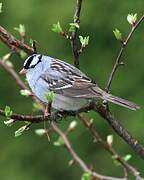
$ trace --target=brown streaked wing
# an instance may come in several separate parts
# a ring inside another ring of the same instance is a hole
[[[64,63],[64,66],[61,62],[57,61],[54,61],[51,66],[45,73],[40,76],[43,80],[49,84],[49,88],[53,91],[58,94],[63,94],[64,96],[76,98],[91,98],[96,96],[100,96],[99,91],[98,93],[93,90],[97,85],[93,84],[89,78],[82,73],[77,69],[75,71],[75,67],[68,65]]]
[[[88,81],[84,80],[84,81],[81,79],[82,80],[78,79],[80,80],[75,80],[72,86],[68,88],[64,88],[62,89],[63,95],[68,96],[66,97],[81,98],[88,98],[101,97],[101,91],[102,93],[101,89],[94,84]]]

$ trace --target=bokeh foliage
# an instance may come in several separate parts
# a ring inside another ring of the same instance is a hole
[[[0,140],[0,179],[5,180],[32,180],[39,179],[43,180],[62,179],[80,179],[82,171],[76,166],[69,167],[68,162],[71,158],[63,147],[56,147],[48,143],[46,138],[37,137],[34,133],[34,129],[43,127],[43,124],[35,125],[29,131],[19,138],[14,138],[14,131],[22,124],[18,123],[12,127],[8,128],[3,124],[4,118],[1,117],[0,129],[1,133]],[[123,0],[119,1],[111,0],[94,0],[88,1],[84,0],[82,7],[80,35],[85,36],[90,36],[89,46],[85,49],[80,58],[81,69],[92,78],[96,80],[101,87],[104,87],[119,49],[119,44],[115,39],[112,31],[117,28],[121,31],[123,35],[126,35],[130,29],[130,27],[126,20],[127,13],[137,13],[139,18],[144,10],[144,4],[143,0]],[[27,32],[27,43],[30,38],[35,39],[38,43],[38,52],[65,60],[72,64],[72,56],[70,44],[68,41],[51,31],[52,24],[60,21],[63,29],[68,31],[69,25],[73,19],[73,15],[75,4],[75,0],[52,0],[27,0],[23,1],[15,0],[7,0],[3,2],[3,12],[0,16],[1,25],[6,28],[18,38],[18,33],[13,29],[20,24],[25,24]],[[144,63],[143,57],[144,47],[144,25],[141,26],[134,35],[125,51],[123,58],[126,65],[118,70],[112,85],[112,93],[119,96],[132,100],[142,106],[141,110],[135,112],[119,107],[115,105],[111,105],[112,110],[122,123],[137,139],[143,143],[144,129],[143,123],[144,119],[144,114],[143,109],[144,85],[143,81],[144,75],[143,71]],[[96,171],[109,175],[122,175],[122,170],[114,165],[109,154],[102,149],[99,145],[94,144],[90,135],[80,122],[75,131],[70,134],[71,142],[81,158],[85,160],[88,164],[92,163]],[[10,76],[0,67],[0,107],[4,108],[7,105],[11,106],[13,111],[19,113],[32,113],[32,103],[30,99],[20,96],[19,89]],[[94,118],[97,129],[104,138],[109,134],[114,134],[114,146],[121,155],[132,154],[132,158],[130,162],[142,171],[143,169],[143,162],[131,149],[123,140],[116,135],[106,122],[101,119],[96,113],[89,113],[87,116]],[[14,54],[11,59],[18,72],[24,62]],[[1,57],[10,50],[1,43],[0,46],[0,55]],[[64,128],[67,127],[71,119],[67,118],[58,125]],[[52,135],[52,141],[57,138]]]

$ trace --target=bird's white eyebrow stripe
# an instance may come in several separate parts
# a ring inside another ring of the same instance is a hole
[[[24,64],[24,68],[27,69],[31,68],[29,67],[35,67],[40,61],[41,63],[42,55],[32,54],[34,55],[32,55],[29,57],[27,59]]]
[[[32,55],[29,57],[28,57],[27,61],[25,61],[23,66],[24,66],[25,69],[28,69],[32,61],[36,55],[35,53],[34,55]]]

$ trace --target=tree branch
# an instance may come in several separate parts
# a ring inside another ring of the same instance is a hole
[[[11,76],[16,82],[21,89],[28,89],[28,88],[19,77],[18,75],[13,68],[8,66],[1,58],[0,60],[0,64]]]
[[[32,48],[27,45],[23,43],[19,40],[17,39],[9,33],[1,26],[0,27],[0,40],[9,47],[12,51],[19,52],[19,50],[24,50],[26,53],[31,54],[35,51],[32,50],[34,49]]]
[[[96,113],[97,111],[100,115],[100,116],[104,118],[114,130],[124,141],[128,143],[137,154],[143,159],[144,159],[144,146],[137,141],[139,140],[137,140],[124,128],[114,116],[108,109],[107,111],[107,108],[103,106],[98,106],[100,107],[95,107]]]
[[[137,178],[141,178],[140,176],[140,172],[139,172],[132,166],[127,162],[119,155],[118,154],[113,148],[113,147],[108,144],[107,142],[102,139],[96,130],[96,129],[93,124],[91,124],[81,113],[80,115],[79,113],[78,118],[81,120],[85,127],[89,129],[89,131],[96,141],[98,143],[103,146],[105,150],[111,154],[114,158],[116,160],[121,164],[123,164],[121,165],[127,169],[125,170],[127,170],[133,174],[131,175],[133,175]]]
[[[90,105],[75,112],[60,111],[59,113],[59,111],[51,112],[51,114],[50,115],[46,117],[43,115],[34,115],[36,116],[30,115],[25,115],[13,113],[10,118],[15,120],[16,121],[27,121],[33,123],[39,123],[45,121],[57,121],[62,118],[65,118],[69,116],[75,116],[80,113],[82,112],[86,112],[92,109],[93,109],[93,105],[90,104]],[[0,116],[6,117],[5,112],[4,110],[0,109]]]
[[[72,36],[71,43],[73,55],[75,68],[76,67],[79,68],[79,54],[77,44],[77,33],[78,29],[76,26],[75,29],[72,33],[71,38]],[[74,23],[77,23],[79,26],[80,22],[80,14],[82,2],[82,0],[77,0],[77,1],[74,17]]]
[[[142,22],[144,19],[144,14],[136,24],[132,26],[131,30],[128,35],[125,41],[121,43],[123,44],[122,45],[119,52],[114,65],[110,74],[105,88],[106,92],[108,92],[110,88],[112,81],[116,72],[116,71],[121,64],[121,58],[125,49],[128,44],[128,43],[132,36],[135,31]]]
[[[73,149],[66,135],[53,123],[52,122],[52,126],[56,133],[60,135],[63,139],[65,143],[66,148],[72,156],[75,162],[77,162],[83,170],[83,171],[88,173],[94,178],[95,178],[99,180],[127,180],[124,178],[117,178],[108,176],[104,176],[90,170],[86,164],[85,164],[83,160],[82,161]]]

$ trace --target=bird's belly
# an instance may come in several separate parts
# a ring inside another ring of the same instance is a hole
[[[89,100],[84,99],[80,98],[72,98],[68,97],[58,94],[56,94],[54,99],[52,103],[52,107],[58,110],[74,111],[81,109],[83,107],[89,103]]]
[[[35,81],[34,82],[32,78],[28,81],[29,83],[29,85],[33,93],[38,99],[44,103],[48,103],[46,96],[47,96],[49,92],[49,88],[45,82],[43,81],[40,80],[42,79]]]
[[[79,98],[74,98],[66,97],[62,95],[58,94],[55,94],[52,104],[52,106],[54,109],[61,110],[71,111],[75,111],[80,109],[89,103],[89,101],[85,99]],[[42,87],[41,85],[41,89],[34,89],[34,93],[38,98],[41,101],[46,104],[48,104],[48,102],[46,96],[47,95],[49,91],[46,89],[42,88]]]
[[[77,98],[73,98],[67,97],[57,94],[55,94],[55,96],[52,102],[52,107],[55,109],[59,110],[72,111],[76,111],[80,109],[89,103],[89,101],[85,99]],[[48,102],[46,98],[46,94],[48,94],[48,91],[44,93],[44,94],[36,92],[37,93],[35,93],[39,100],[46,104],[48,104]]]
[[[89,103],[89,100],[81,98],[73,98],[64,96],[59,94],[55,94],[52,104],[52,107],[55,109],[59,110],[74,111],[81,109],[81,108]],[[45,85],[44,82],[38,81],[37,82],[32,84],[31,82],[31,87],[32,91],[40,101],[46,104],[48,104],[48,102],[46,96],[47,96],[49,92],[49,89],[46,83]]]

